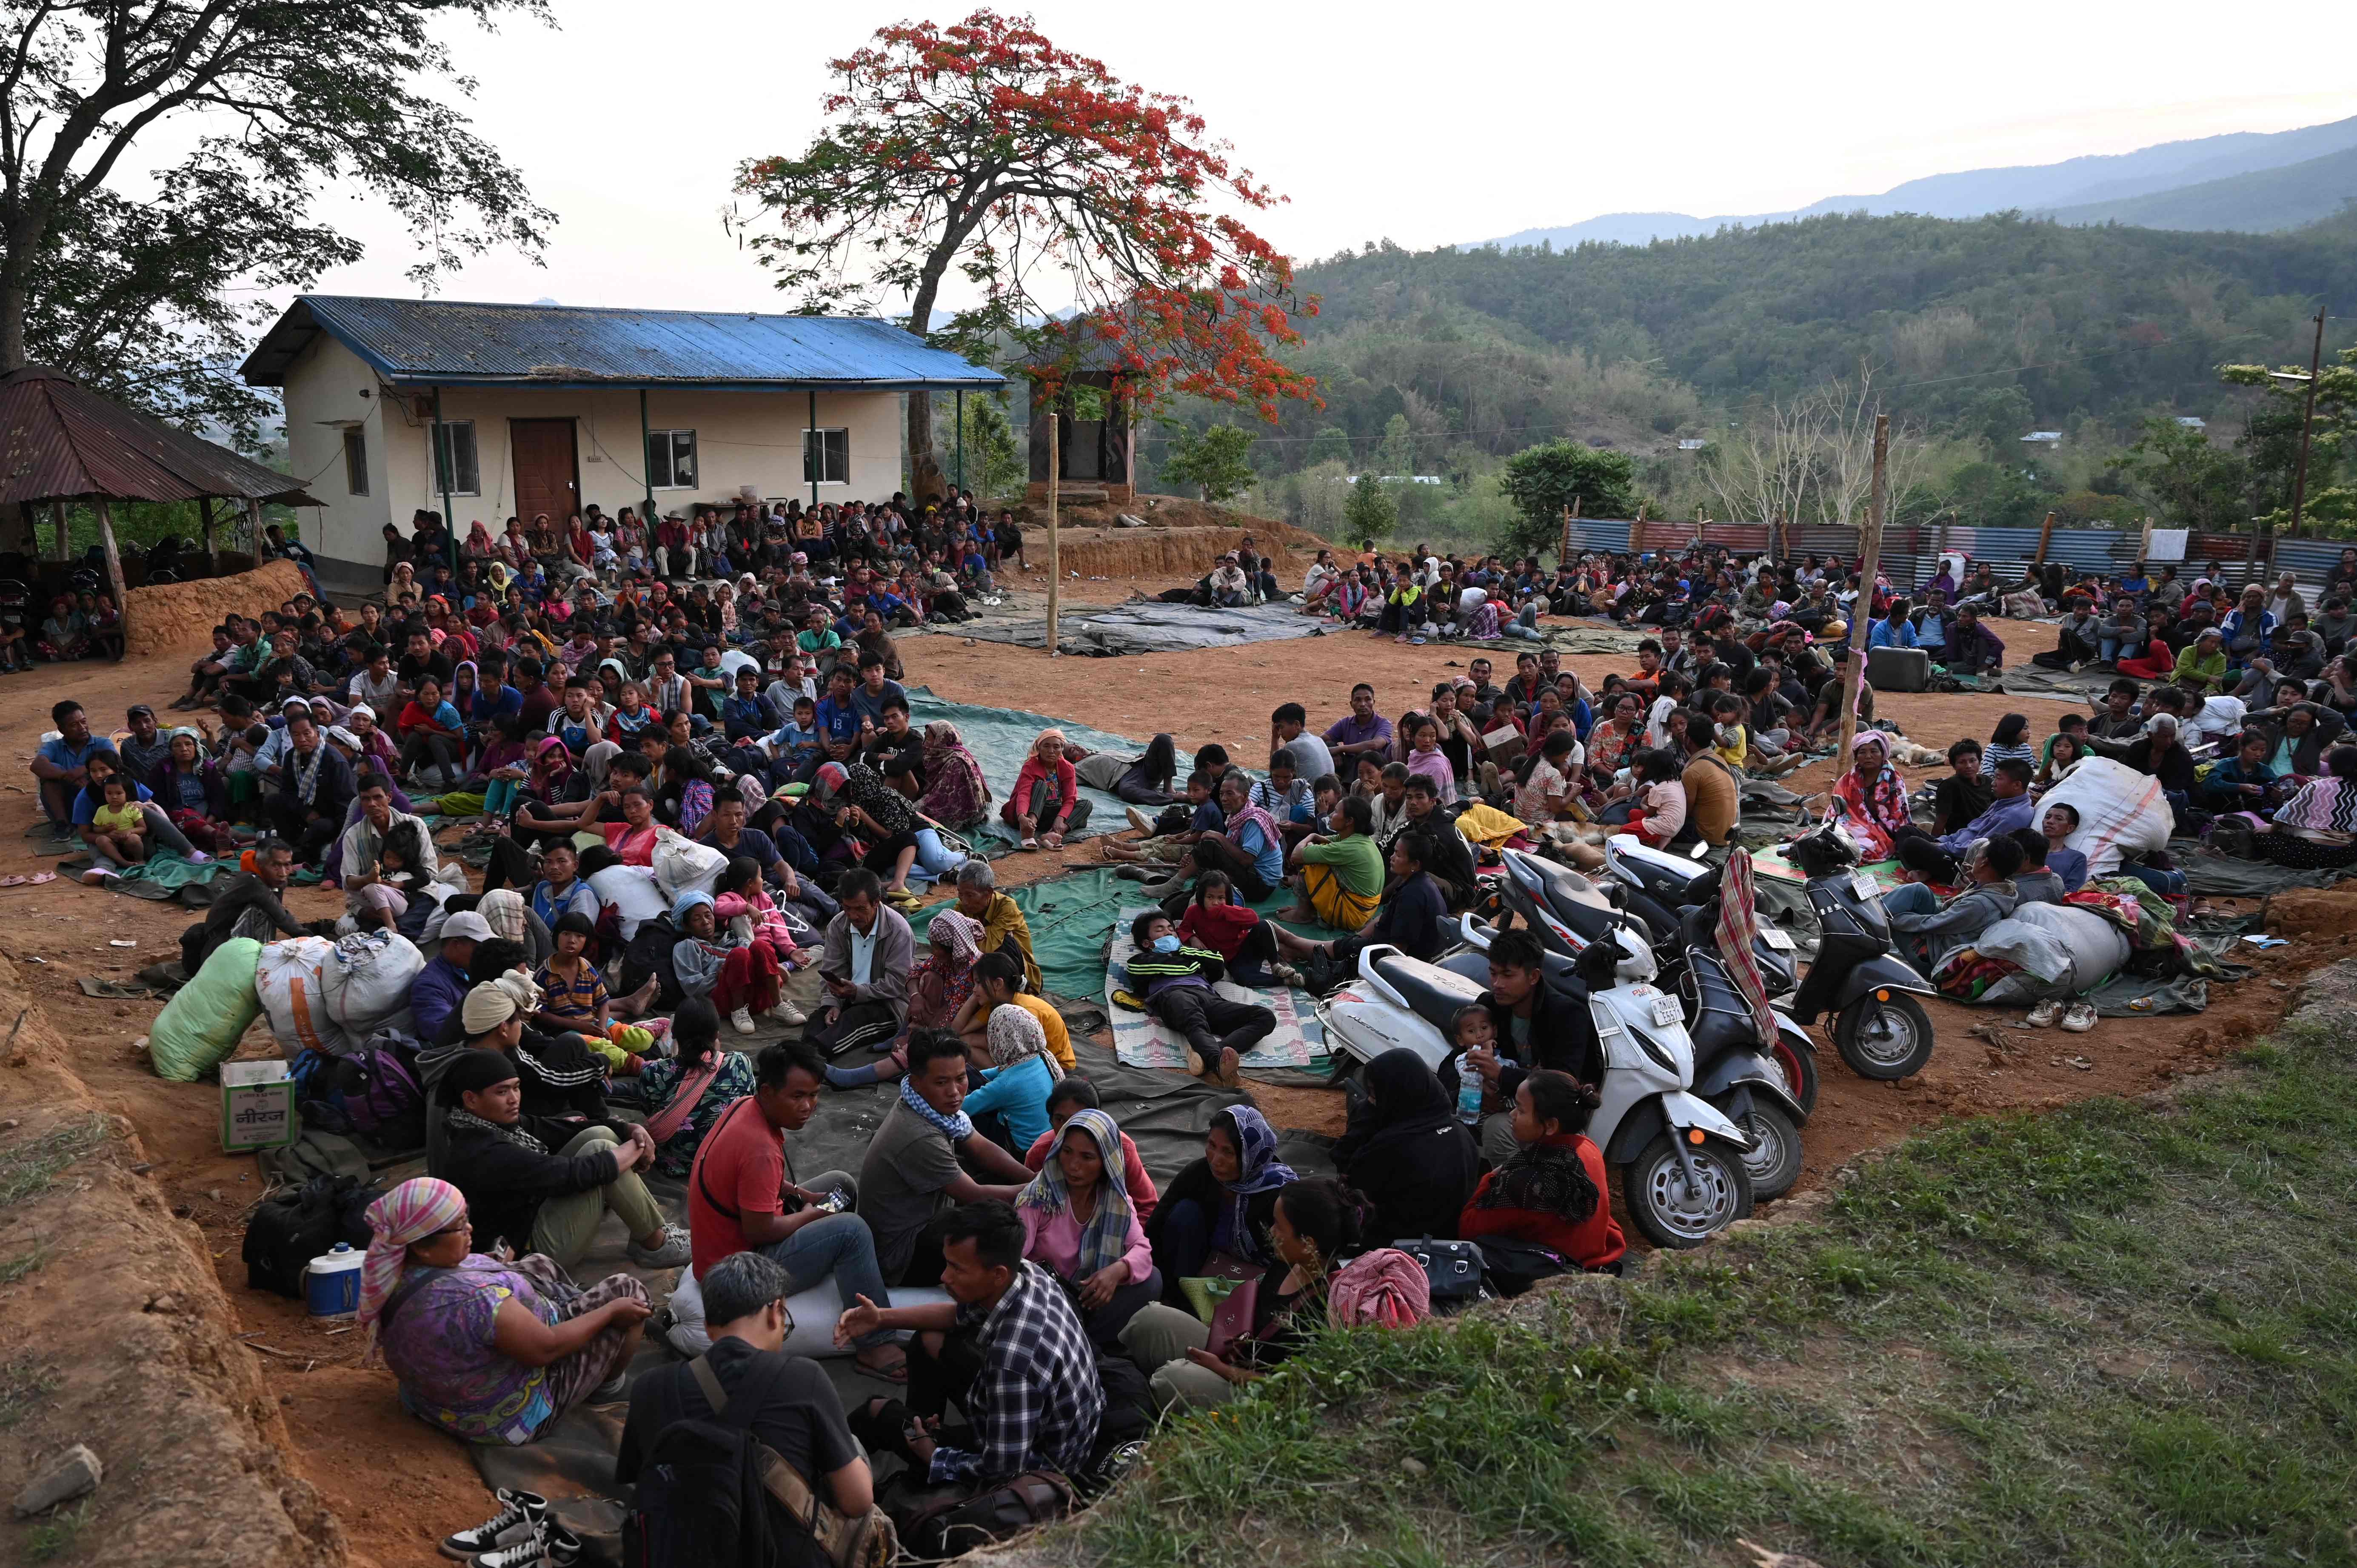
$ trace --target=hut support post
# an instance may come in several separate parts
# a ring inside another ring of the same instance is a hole
[[[102,496],[93,499],[112,595],[118,611],[122,645],[117,653],[119,660],[126,651],[132,627],[130,607],[116,538],[112,524],[110,507],[106,499]]]
[[[201,496],[198,500],[202,544],[208,560],[208,575],[219,576],[218,547],[215,532],[212,498]]]

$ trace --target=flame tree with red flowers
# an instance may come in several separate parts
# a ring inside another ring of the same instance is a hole
[[[984,361],[1008,339],[1022,347],[1030,372],[1055,397],[1083,344],[1139,404],[1173,392],[1250,406],[1272,423],[1282,399],[1315,400],[1313,379],[1279,362],[1275,351],[1300,339],[1291,316],[1315,313],[1316,302],[1296,295],[1292,263],[1237,216],[1281,200],[1232,161],[1184,100],[1124,83],[1101,62],[1060,49],[1024,18],[981,10],[952,27],[920,22],[881,28],[867,47],[830,64],[844,84],[823,102],[831,124],[801,156],[752,159],[740,167],[737,189],[778,219],[750,242],[804,312],[876,311],[876,298],[906,296],[908,328],[931,343]],[[913,490],[920,499],[942,492],[928,394],[909,395],[909,441]],[[1090,332],[1060,331],[1055,316],[1078,312]],[[943,283],[953,280],[962,308],[943,309]]]

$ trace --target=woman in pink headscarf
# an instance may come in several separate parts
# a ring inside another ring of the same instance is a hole
[[[974,991],[973,965],[980,955],[983,928],[979,921],[952,908],[935,915],[927,927],[931,949],[911,966],[909,979],[910,1027],[949,1028]]]
[[[628,1274],[612,1275],[586,1292],[574,1285],[554,1259],[535,1253],[511,1262],[473,1251],[466,1200],[455,1185],[423,1176],[404,1182],[367,1208],[371,1236],[363,1264],[358,1321],[368,1340],[368,1359],[381,1358],[398,1378],[402,1402],[413,1413],[466,1441],[518,1444],[530,1442],[565,1411],[587,1401],[629,1365],[651,1307],[642,1284]]]

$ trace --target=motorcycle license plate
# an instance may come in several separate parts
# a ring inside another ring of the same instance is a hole
[[[1682,1023],[1682,1007],[1677,998],[1666,993],[1653,995],[1650,1004],[1652,1024],[1657,1027],[1665,1028]]]
[[[1762,926],[1760,929],[1760,934],[1771,949],[1782,952],[1793,951],[1795,945],[1792,938],[1780,928],[1773,926]]]
[[[1850,881],[1853,891],[1860,899],[1872,900],[1878,898],[1880,890],[1874,878],[1862,869],[1851,873]]]

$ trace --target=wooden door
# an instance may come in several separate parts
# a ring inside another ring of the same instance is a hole
[[[511,419],[511,438],[518,514],[529,524],[537,513],[546,513],[554,526],[562,531],[571,514],[580,509],[576,426],[572,419]]]

